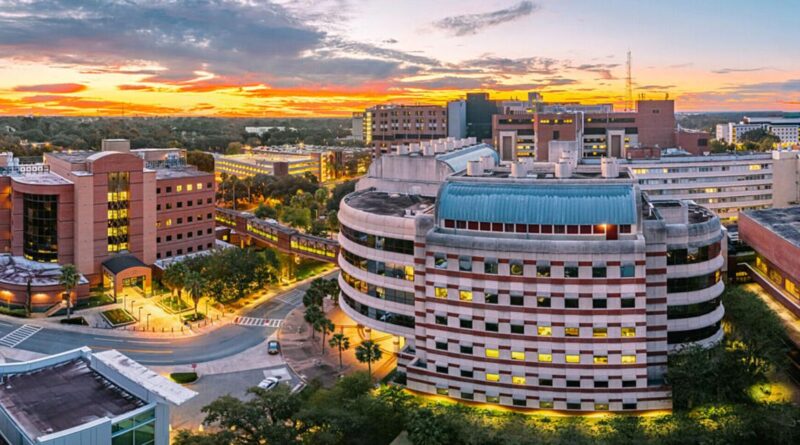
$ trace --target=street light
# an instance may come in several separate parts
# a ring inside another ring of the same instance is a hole
[[[141,320],[141,312],[143,308],[143,305],[140,305],[138,312],[139,317],[138,318],[140,322]]]
[[[149,328],[149,319],[151,315],[152,314],[148,312],[147,314],[146,323],[146,330],[150,329]]]

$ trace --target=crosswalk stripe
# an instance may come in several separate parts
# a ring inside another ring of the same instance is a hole
[[[41,330],[41,327],[34,326],[26,324],[9,333],[0,339],[0,345],[6,346],[11,348],[15,347]]]
[[[281,326],[283,320],[279,319],[269,319],[249,317],[245,317],[239,316],[234,320],[235,324],[245,326],[268,327],[276,328]]]

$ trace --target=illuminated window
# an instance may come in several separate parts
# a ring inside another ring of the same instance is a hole
[[[635,364],[636,362],[636,356],[634,355],[622,355],[621,358],[621,363],[624,364]]]
[[[608,403],[595,403],[594,405],[594,409],[597,411],[606,411],[610,408],[609,407]]]
[[[516,385],[525,385],[526,383],[526,378],[523,376],[512,376],[512,383]]]
[[[485,356],[489,358],[499,358],[499,350],[495,349],[486,349],[485,352]]]
[[[473,299],[473,296],[472,291],[466,290],[460,290],[459,293],[459,299],[462,301],[470,301],[470,303]]]
[[[593,328],[593,337],[602,338],[607,337],[607,328]]]
[[[753,164],[749,166],[749,170],[754,171],[761,170],[761,165],[755,164]]]
[[[548,353],[539,353],[538,356],[538,361],[541,362],[552,362],[552,354]]]
[[[193,186],[192,184],[188,184],[187,187],[187,191],[191,192],[192,190],[193,192]]]
[[[593,362],[596,364],[608,364],[608,357],[606,356],[594,356],[593,358]]]
[[[177,185],[176,187],[176,191],[178,192],[182,192],[183,188],[183,186],[181,185]]]
[[[435,287],[435,297],[437,298],[441,298],[446,299],[448,295],[448,293],[447,288],[441,287]]]
[[[564,328],[565,334],[565,336],[570,337],[578,337],[580,334],[580,329],[577,327],[566,327]]]
[[[566,363],[580,363],[580,355],[578,354],[567,354],[566,356],[565,354],[565,359]]]
[[[197,190],[202,190],[203,188],[203,184],[198,182],[196,186]]]
[[[489,381],[493,382],[497,382],[501,379],[500,378],[499,374],[491,373],[487,373],[486,376],[486,380]]]
[[[552,334],[552,330],[551,326],[540,326],[537,328],[537,332],[539,336],[551,336]]]
[[[511,354],[511,358],[514,360],[525,360],[525,353],[520,351],[512,351]]]
[[[624,337],[634,337],[636,336],[635,327],[622,327],[621,330],[621,336]]]

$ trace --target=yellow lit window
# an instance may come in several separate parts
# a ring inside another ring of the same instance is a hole
[[[486,349],[485,352],[485,356],[489,358],[499,358],[499,350],[495,349]]]
[[[596,364],[607,364],[608,362],[608,357],[606,356],[594,356],[593,361]]]
[[[192,190],[193,192],[193,186],[192,184],[188,184],[187,187],[187,191],[191,192]]]
[[[624,337],[634,337],[636,336],[635,327],[622,327],[621,330],[621,336]]]
[[[552,354],[548,353],[539,353],[538,356],[538,361],[541,362],[552,362]]]
[[[525,385],[526,383],[526,378],[523,376],[512,376],[512,383],[516,385]]]
[[[493,382],[497,382],[501,379],[500,378],[499,374],[491,373],[487,373],[486,376],[486,380],[489,381]]]
[[[412,266],[404,266],[405,279],[408,281],[414,281],[414,267]]]
[[[565,334],[565,336],[570,337],[578,337],[580,333],[580,329],[577,327],[566,327],[564,328]]]
[[[635,364],[636,362],[636,356],[634,355],[622,355],[621,358],[621,363],[624,364]]]
[[[578,354],[567,354],[566,356],[565,354],[565,359],[566,363],[580,363],[580,355]]]
[[[448,294],[447,288],[441,287],[435,287],[435,297],[438,298],[447,298]]]
[[[171,219],[167,219],[165,223],[166,226],[168,227],[172,225],[172,221]]]
[[[552,334],[552,328],[549,326],[538,326],[537,331],[538,335],[541,336],[551,336]]]
[[[176,190],[177,192],[181,192],[183,190],[183,186],[181,185],[177,185]]]
[[[761,170],[761,165],[755,164],[753,164],[749,166],[749,170],[754,171]]]
[[[202,190],[203,188],[203,184],[201,183],[197,183],[196,186],[197,190]]]
[[[607,337],[607,328],[593,328],[593,337],[595,337],[602,338]]]
[[[462,301],[472,301],[473,298],[472,291],[466,290],[460,290],[459,293],[459,299]]]
[[[512,351],[511,354],[511,358],[514,360],[525,360],[525,353],[520,351]]]

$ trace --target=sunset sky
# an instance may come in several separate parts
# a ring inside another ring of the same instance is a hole
[[[488,91],[496,98],[523,98],[529,90],[542,92],[546,101],[621,102],[625,99],[625,52],[632,51],[634,94],[652,98],[675,97],[678,111],[747,110],[800,110],[800,25],[800,2],[599,0],[524,1],[514,0],[376,0],[222,1],[0,0],[0,114],[75,115],[214,115],[237,116],[343,116],[377,103],[443,103],[472,91]]]

